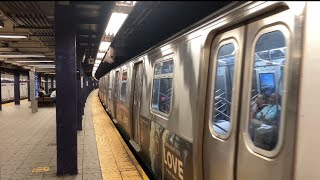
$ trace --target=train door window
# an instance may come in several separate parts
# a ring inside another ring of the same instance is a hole
[[[171,57],[170,59],[156,63],[154,67],[153,89],[152,94],[152,103],[151,107],[153,110],[168,114],[170,110],[172,94],[172,85],[173,65],[173,60]]]
[[[230,119],[231,115],[231,111],[234,80],[234,66],[236,62],[235,53],[236,55],[236,49],[234,43],[229,41],[223,41],[219,47],[218,53],[215,58],[215,62],[214,63],[216,67],[215,75],[214,96],[214,101],[212,113],[212,122],[214,134],[222,138],[227,138],[228,134],[230,133],[231,125]]]
[[[255,146],[264,150],[270,151],[274,149],[278,142],[281,114],[282,98],[283,70],[286,59],[286,46],[284,34],[279,30],[274,30],[263,34],[259,37],[255,46],[255,51],[253,67],[251,97],[249,120],[249,133],[252,141]]]
[[[120,99],[121,101],[125,101],[126,97],[126,93],[127,81],[127,71],[126,71],[122,73],[121,84],[120,95]]]

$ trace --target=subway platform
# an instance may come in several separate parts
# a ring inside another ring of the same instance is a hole
[[[56,112],[55,107],[47,107],[39,108],[38,112],[33,114],[29,108],[30,104],[27,100],[21,101],[21,105],[15,105],[11,103],[4,105],[0,115],[0,179],[3,180],[31,179],[38,180],[60,180],[65,179],[84,180],[115,179],[149,179],[133,155],[103,108],[99,100],[97,90],[95,90],[90,95],[87,100],[85,107],[85,114],[83,117],[83,130],[78,132],[78,175],[70,176],[56,176],[56,165],[57,161],[56,146]]]

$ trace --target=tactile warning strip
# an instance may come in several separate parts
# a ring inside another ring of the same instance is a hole
[[[98,91],[95,91],[93,95],[92,102],[92,117],[94,124],[94,130],[95,128],[97,146],[102,175],[104,180],[109,179],[144,179],[142,180],[149,179],[122,138],[118,131],[105,111],[99,100],[98,95]]]

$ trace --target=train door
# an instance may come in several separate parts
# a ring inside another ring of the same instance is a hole
[[[204,172],[204,179],[233,180],[234,178],[235,155],[236,151],[237,132],[238,120],[237,120],[239,104],[239,88],[240,72],[243,62],[242,58],[243,54],[242,50],[244,33],[245,28],[243,26],[238,28],[218,34],[213,40],[211,48],[209,85],[210,91],[208,101],[206,120],[204,132],[203,162]]]
[[[289,79],[297,79],[297,58],[300,54],[299,48],[295,49],[295,57],[289,53],[293,50],[292,36],[291,32],[298,29],[294,25],[294,16],[292,11],[287,10],[276,14],[250,22],[245,27],[240,27],[217,35],[212,42],[211,51],[208,93],[204,133],[203,151],[204,179],[249,180],[270,180],[288,180],[293,179],[292,175],[294,144],[294,133],[296,120],[298,85]],[[301,34],[298,30],[295,35],[298,40]]]
[[[117,121],[116,122],[117,114],[117,104],[118,100],[119,86],[119,71],[116,71],[115,76],[115,81],[114,83],[115,89],[113,101],[113,105],[114,115],[113,119],[116,123]]]
[[[105,105],[105,108],[108,109],[109,109],[109,105],[108,101],[109,95],[108,97],[109,93],[109,75],[106,75],[105,78],[106,78],[106,82],[104,88],[105,92],[104,90]]]
[[[245,64],[243,73],[242,94],[239,132],[236,173],[238,180],[253,180],[257,179],[264,180],[289,180],[293,179],[293,156],[294,150],[295,128],[297,115],[299,67],[300,47],[300,43],[302,31],[300,24],[303,16],[300,14],[295,17],[298,9],[288,9],[279,13],[255,21],[247,25],[247,32],[245,50]],[[303,11],[303,3],[294,5]]]
[[[107,88],[107,93],[108,93],[107,98],[108,108],[107,110],[110,114],[111,110],[111,106],[112,108],[111,102],[111,98],[112,90],[111,92],[112,82],[111,73],[110,73],[106,76],[108,76],[109,82]]]
[[[135,142],[130,142],[133,144],[137,151],[139,151],[140,139],[140,130],[139,121],[140,113],[141,101],[142,85],[142,81],[143,63],[141,62],[134,64],[134,72],[133,97],[132,113],[132,131],[131,137],[133,137],[133,141]]]

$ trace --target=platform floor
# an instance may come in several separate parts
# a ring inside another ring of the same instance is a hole
[[[0,113],[0,180],[30,179],[39,180],[55,180],[70,179],[79,180],[120,179],[147,179],[147,177],[105,112],[98,98],[97,91],[95,91],[90,94],[86,103],[85,112],[83,119],[83,130],[78,132],[78,175],[57,177],[56,172],[56,114],[55,107],[41,107],[37,113],[31,113],[30,104],[27,100],[21,101],[21,105],[15,105],[11,103],[5,105]]]

